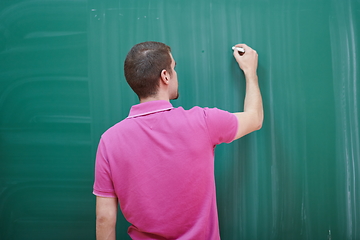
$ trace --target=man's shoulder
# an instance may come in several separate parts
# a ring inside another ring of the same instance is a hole
[[[108,137],[112,136],[115,132],[118,132],[122,130],[122,129],[126,129],[128,124],[127,118],[126,118],[122,120],[109,127],[104,133],[103,131],[102,137]]]
[[[207,119],[212,119],[213,121],[217,121],[217,119],[227,118],[231,117],[229,118],[235,117],[233,114],[225,110],[220,109],[215,107],[203,107],[195,106],[187,110],[183,109],[185,108],[179,107],[175,108],[174,110],[178,112],[178,114],[174,114],[173,118],[174,117],[182,118],[183,117],[187,119],[203,121],[207,121]]]
[[[205,112],[209,110],[216,110],[214,111],[221,110],[215,107],[206,107],[194,106],[188,109],[184,109],[183,107],[178,107],[174,108],[176,109],[190,113],[201,112]]]
[[[188,109],[186,109],[180,106],[173,109],[174,115],[174,117],[181,117],[181,115],[188,117],[203,116],[204,116],[204,112],[205,112],[207,108],[200,107],[198,106],[194,106]]]
[[[207,115],[207,113],[219,114],[224,113],[229,113],[231,112],[214,107],[203,107],[195,106],[187,110],[183,110],[190,113],[201,113]]]

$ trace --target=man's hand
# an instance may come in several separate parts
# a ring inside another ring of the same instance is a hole
[[[256,76],[256,74],[258,63],[258,56],[257,52],[245,44],[238,44],[234,46],[236,47],[240,47],[244,49],[245,53],[241,55],[240,54],[236,49],[234,50],[233,54],[240,67],[244,72],[245,76],[247,76],[251,77]]]

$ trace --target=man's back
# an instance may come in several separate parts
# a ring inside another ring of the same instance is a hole
[[[97,171],[104,174],[97,174],[94,189],[96,195],[106,197],[117,197],[122,211],[125,217],[132,225],[129,229],[129,235],[134,239],[161,239],[161,237],[168,239],[218,239],[219,237],[214,176],[214,146],[223,142],[231,142],[234,138],[237,131],[237,119],[233,114],[217,109],[204,109],[197,107],[187,111],[181,108],[173,108],[168,101],[153,101],[133,106],[128,118],[108,130],[102,137],[97,156]]]

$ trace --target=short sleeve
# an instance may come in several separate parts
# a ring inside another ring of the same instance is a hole
[[[106,150],[105,145],[102,139],[101,139],[97,149],[95,167],[95,179],[93,187],[93,194],[97,196],[106,197],[116,197],[116,196],[113,184],[111,177],[111,173],[109,163],[107,159],[106,158]]]
[[[237,131],[238,127],[238,123],[237,119],[235,115],[229,112],[215,108],[204,108],[205,119],[211,140],[214,145],[222,143],[228,143],[232,142],[235,138]]]

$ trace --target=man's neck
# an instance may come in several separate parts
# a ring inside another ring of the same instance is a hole
[[[142,98],[140,99],[140,103],[143,103],[152,101],[156,101],[161,100],[170,101],[169,98],[157,96],[151,96],[153,97]]]

